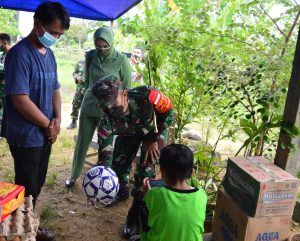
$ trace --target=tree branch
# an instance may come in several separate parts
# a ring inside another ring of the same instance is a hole
[[[293,23],[288,34],[285,39],[285,44],[287,44],[294,30],[294,28],[295,28],[300,16],[300,10],[299,10]],[[285,53],[286,49],[286,45],[282,50],[281,55],[281,57],[283,57]]]
[[[299,6],[299,5],[296,0],[294,0],[294,3],[297,5],[295,6]]]
[[[227,35],[220,34],[216,34],[208,32],[198,32],[201,33],[207,34],[215,36],[220,37],[228,38],[235,41],[249,46],[262,54],[268,58],[269,58],[269,55],[264,52],[256,47],[256,46],[253,45],[244,41],[238,39],[234,37]]]
[[[279,27],[275,20],[268,14],[264,8],[260,3],[259,1],[255,0],[255,1],[260,7],[263,11],[268,17],[275,25],[278,30],[281,34],[287,38],[287,36],[285,34]]]

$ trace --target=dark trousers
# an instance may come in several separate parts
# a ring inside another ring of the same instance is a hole
[[[45,182],[48,166],[49,159],[51,151],[51,145],[47,145],[43,147],[36,147],[30,148],[18,147],[10,146],[10,150],[14,160],[15,174],[15,183],[21,185],[25,187],[25,196],[33,195],[33,206],[35,207],[36,200],[41,191],[41,189]]]

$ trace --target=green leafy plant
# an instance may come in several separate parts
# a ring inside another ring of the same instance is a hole
[[[0,10],[0,18],[1,32],[9,34],[11,37],[15,37],[13,39],[18,36],[19,32],[20,33],[18,29],[18,24],[16,18],[17,12],[13,10],[1,9]]]
[[[57,181],[57,173],[55,172],[53,173],[49,176],[47,177],[46,182],[47,186],[50,188],[52,188],[56,185]]]
[[[238,136],[242,136],[244,140],[238,154],[244,149],[244,155],[273,155],[276,149],[280,124],[291,66],[294,51],[295,37],[294,31],[300,12],[295,3],[272,1],[265,3],[256,0],[250,1],[237,0],[233,1],[209,1],[179,0],[175,2],[179,8],[179,12],[173,13],[166,3],[156,0],[144,0],[139,9],[144,13],[133,18],[126,18],[119,21],[122,31],[127,34],[135,34],[144,41],[143,48],[151,64],[151,74],[156,85],[172,98],[174,110],[176,114],[175,125],[175,138],[180,140],[182,130],[197,117],[207,116],[220,127],[226,119],[228,132],[227,137],[233,140]],[[285,11],[276,19],[269,14],[273,7],[280,5]],[[147,78],[146,71],[143,79]]]
[[[190,181],[191,186],[196,187],[200,187],[206,190],[208,198],[208,206],[213,208],[215,204],[216,200],[216,195],[222,180],[221,173],[223,168],[215,164],[221,164],[222,162],[219,156],[215,152],[212,147],[206,145],[203,143],[197,146],[194,155],[194,162],[195,172]]]
[[[223,177],[222,174],[224,164],[220,156],[216,153],[216,149],[219,141],[226,137],[223,134],[226,125],[226,121],[225,121],[219,133],[217,140],[213,146],[208,145],[202,141],[196,146],[194,156],[194,162],[195,172],[190,181],[190,184],[195,187],[200,187],[204,189],[207,193],[208,199],[207,203],[207,207],[209,210],[213,210],[215,206],[216,202],[217,192],[222,182]]]

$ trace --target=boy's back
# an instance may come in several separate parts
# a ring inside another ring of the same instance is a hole
[[[206,209],[207,196],[204,190],[195,188],[190,190],[181,190],[168,187],[161,187],[157,188],[154,188],[148,191],[145,199],[146,205],[149,211],[148,221],[149,231],[141,233],[141,241],[202,241],[202,235],[204,231],[204,224]]]

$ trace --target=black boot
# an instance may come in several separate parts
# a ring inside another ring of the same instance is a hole
[[[124,201],[128,199],[129,197],[129,189],[127,185],[120,185],[119,191],[118,192],[115,198],[111,203],[107,205],[107,207],[111,207],[117,205],[120,201]]]
[[[67,128],[68,129],[73,129],[77,127],[77,121],[73,119],[71,123]]]
[[[120,186],[120,188],[117,194],[117,197],[119,201],[124,201],[128,199],[129,197],[129,190],[128,185],[124,185],[126,186]]]
[[[55,235],[54,233],[49,231],[45,228],[38,228],[37,234],[36,237],[36,241],[51,241],[55,239]]]
[[[127,215],[126,222],[123,228],[122,233],[123,238],[128,239],[134,235],[138,235],[140,232],[140,225],[139,212],[139,208],[140,202],[135,199],[134,198],[133,203]]]

